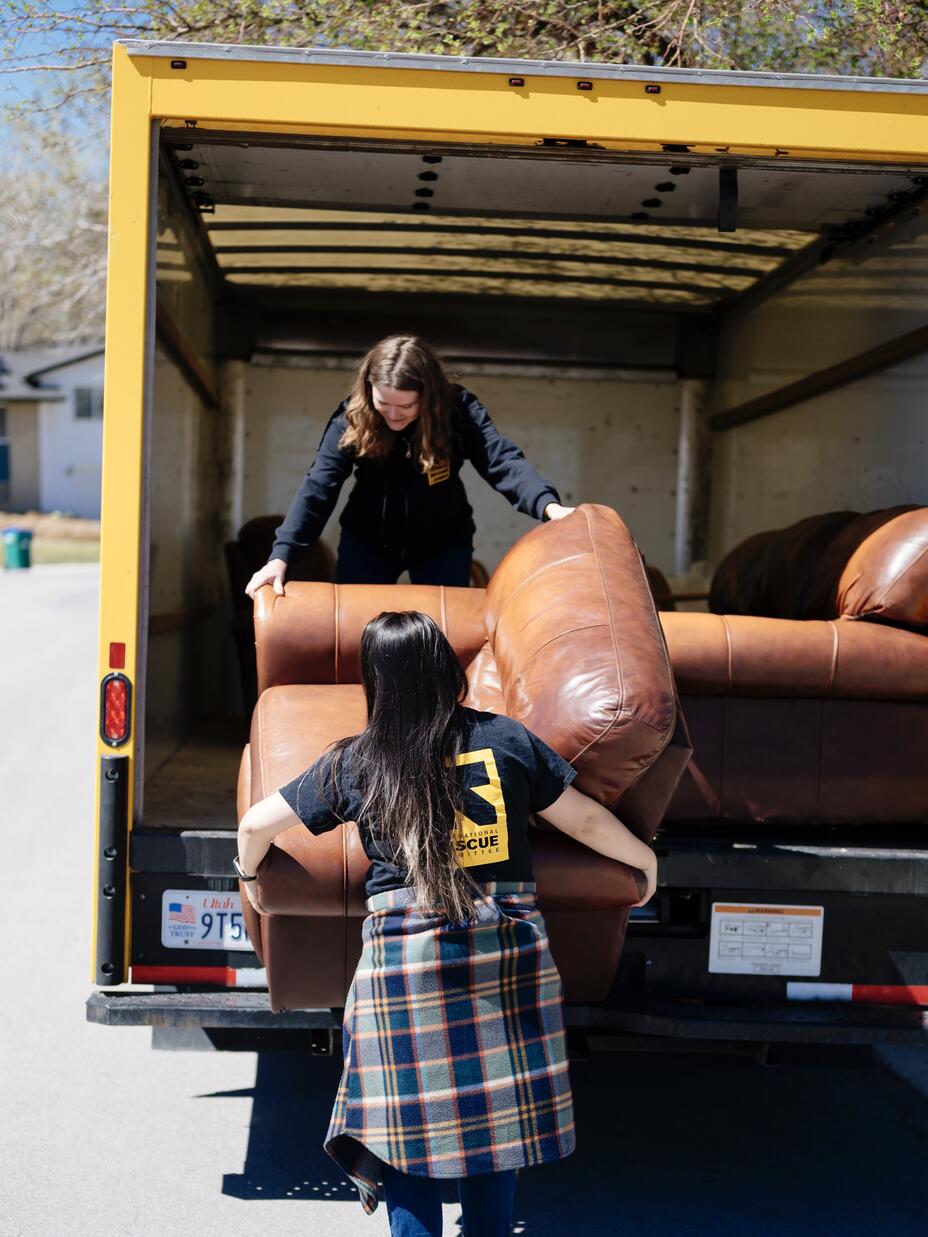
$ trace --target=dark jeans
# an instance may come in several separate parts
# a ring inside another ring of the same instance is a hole
[[[382,1171],[384,1191],[390,1221],[392,1237],[442,1237],[441,1179],[403,1174],[384,1162]],[[463,1223],[462,1237],[504,1237],[508,1233],[516,1182],[515,1170],[458,1178],[457,1183]]]
[[[403,570],[409,569],[411,583],[467,587],[470,583],[472,548],[468,546],[451,547],[413,565],[402,562],[399,558],[382,552],[359,541],[349,533],[343,531],[339,542],[335,581],[340,584],[394,584]]]

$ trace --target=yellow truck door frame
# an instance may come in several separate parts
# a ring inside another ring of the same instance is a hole
[[[154,230],[157,140],[162,125],[257,133],[308,133],[339,137],[510,146],[528,150],[543,144],[582,144],[632,155],[682,150],[692,154],[785,160],[922,164],[928,162],[928,96],[922,83],[767,74],[733,74],[609,66],[163,43],[130,42],[114,46],[109,230],[98,679],[101,685],[100,773],[96,804],[93,981],[104,987],[125,982],[131,926],[128,908],[128,840],[140,790],[146,607],[146,425],[154,347]],[[112,683],[116,735],[106,731],[106,682]]]
[[[95,822],[95,884],[93,904],[92,978],[99,985],[119,984],[126,980],[130,925],[128,910],[128,840],[140,776],[146,634],[141,624],[147,610],[148,548],[143,529],[148,468],[145,438],[151,399],[155,301],[154,234],[158,125],[150,115],[150,84],[145,74],[117,49],[114,59],[110,161],[109,219],[102,485],[98,681],[101,687]],[[125,720],[115,734],[107,729],[107,683],[121,679],[125,684]]]

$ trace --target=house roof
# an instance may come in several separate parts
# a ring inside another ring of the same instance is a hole
[[[55,380],[49,381],[49,376],[78,363],[102,355],[104,351],[103,342],[86,342],[69,347],[56,347],[10,350],[0,353],[0,399],[7,401],[44,401],[62,398]]]

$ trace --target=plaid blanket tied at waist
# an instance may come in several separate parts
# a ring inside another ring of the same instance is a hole
[[[575,1130],[564,1032],[561,979],[550,953],[545,926],[537,907],[534,883],[485,883],[475,918],[454,924],[441,911],[417,910],[410,889],[393,890],[370,898],[363,928],[363,950],[346,1003],[343,1031],[344,1067],[325,1144],[326,1150],[358,1187],[365,1212],[376,1210],[381,1160],[407,1174],[450,1178],[518,1168],[567,1156],[574,1148]]]

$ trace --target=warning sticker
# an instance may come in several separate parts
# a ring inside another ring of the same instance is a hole
[[[708,969],[710,973],[723,973],[816,976],[820,974],[824,915],[823,906],[793,906],[778,904],[746,904],[712,903],[712,909]]]

